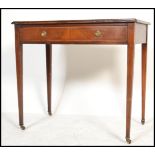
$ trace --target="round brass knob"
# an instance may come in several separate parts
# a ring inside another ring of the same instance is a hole
[[[99,30],[97,30],[95,33],[96,38],[97,37],[99,37],[103,36],[103,33]]]
[[[48,34],[47,33],[46,31],[42,31],[41,34],[42,37],[44,37]]]

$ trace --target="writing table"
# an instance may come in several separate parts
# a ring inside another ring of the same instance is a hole
[[[132,98],[133,76],[134,60],[135,44],[141,44],[142,48],[142,84],[142,116],[141,123],[144,124],[145,122],[145,105],[146,83],[146,74],[147,52],[147,38],[148,22],[141,21],[136,19],[100,19],[98,20],[78,20],[44,21],[15,21],[11,23],[15,25],[15,40],[16,62],[17,79],[18,97],[19,119],[19,124],[21,129],[25,130],[23,119],[23,44],[45,44],[46,48],[46,57],[47,79],[47,90],[48,108],[48,112],[50,116],[52,114],[51,109],[51,83],[52,69],[51,65],[52,61],[52,44],[106,44],[110,45],[117,44],[127,45],[127,84],[126,107],[126,139],[127,143],[131,143],[130,136],[131,112]]]

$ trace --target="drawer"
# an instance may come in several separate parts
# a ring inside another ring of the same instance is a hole
[[[20,28],[20,40],[23,42],[42,42],[59,41],[64,41],[69,39],[69,31],[67,27],[22,27],[24,28]]]
[[[126,43],[127,41],[127,26],[82,26],[80,27],[71,27],[70,30],[70,39],[75,41],[78,42],[82,41],[91,42],[95,42],[112,43]]]
[[[48,42],[55,43],[99,43],[126,43],[127,41],[127,26],[107,26],[103,25],[105,26],[78,26],[50,27],[35,27],[37,26],[31,27],[21,27],[20,30],[20,38],[21,42],[26,43],[44,43]]]

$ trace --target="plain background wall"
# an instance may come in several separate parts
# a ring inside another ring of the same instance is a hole
[[[53,113],[58,114],[77,114],[102,115],[120,117],[124,117],[126,108],[126,79],[127,47],[120,45],[71,45],[53,45],[53,62],[52,69],[53,67],[52,75],[53,73],[52,82],[52,99]],[[135,18],[150,22],[148,37],[148,55],[147,78],[146,114],[147,119],[153,118],[153,79],[154,59],[153,46],[154,42],[153,37],[153,10],[111,10],[107,9],[97,10],[53,10],[50,9],[46,10],[3,10],[2,13],[2,112],[18,112],[17,101],[16,74],[15,63],[14,31],[14,26],[10,24],[12,21],[23,20],[47,20],[80,19],[128,18]],[[24,45],[24,109],[25,113],[34,113],[47,114],[46,84],[45,45]],[[135,57],[134,84],[133,95],[132,116],[140,121],[141,113],[141,46],[136,44]]]

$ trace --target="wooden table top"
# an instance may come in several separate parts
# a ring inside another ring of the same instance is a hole
[[[130,19],[103,19],[87,20],[63,20],[47,21],[13,21],[12,24],[27,25],[31,25],[42,24],[40,25],[45,24],[43,25],[54,24],[52,25],[57,24],[100,24],[104,23],[102,24],[107,23],[136,23],[145,24],[147,25],[151,23],[144,21],[133,18],[128,18]]]

